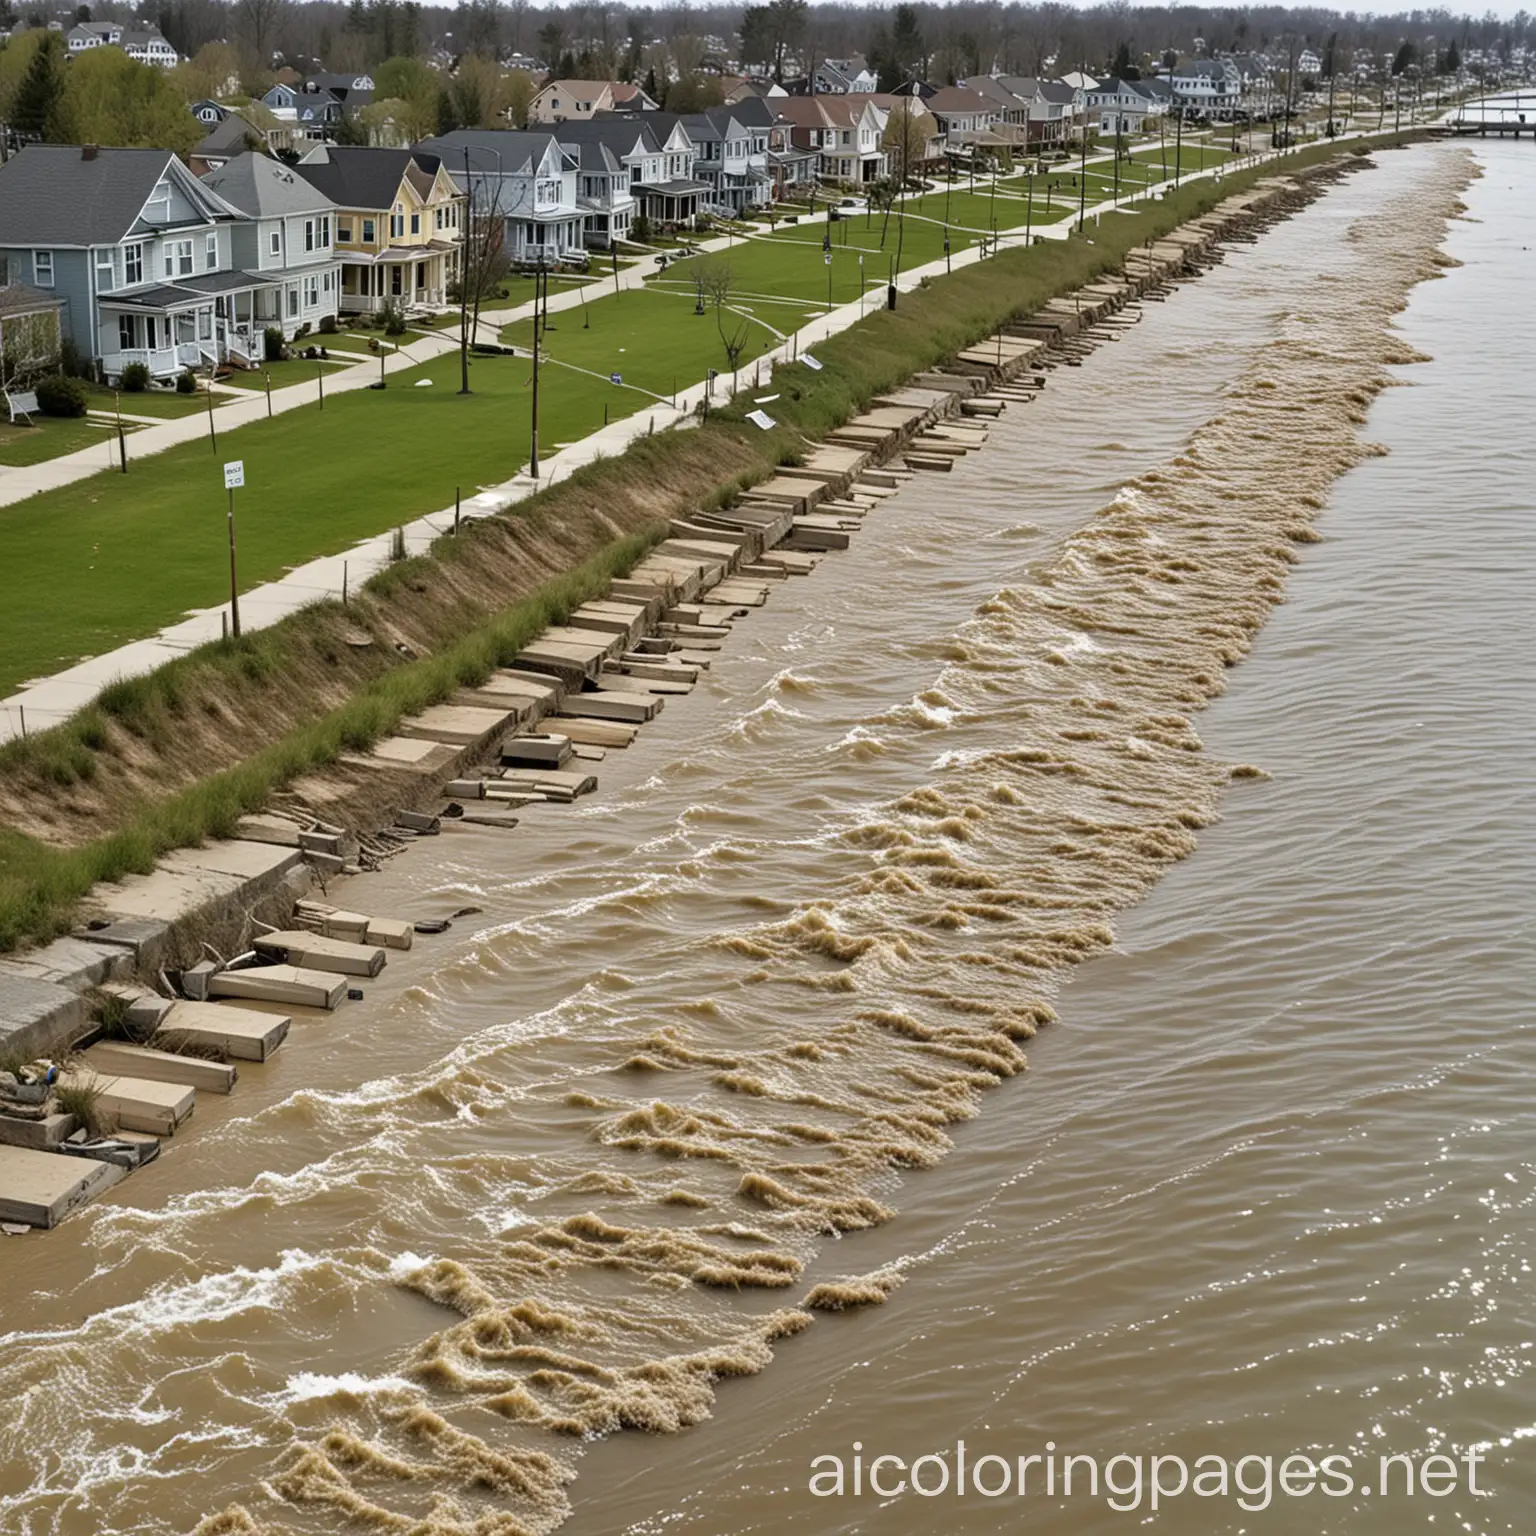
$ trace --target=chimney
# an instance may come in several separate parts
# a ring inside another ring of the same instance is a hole
[[[98,146],[94,144],[87,144],[82,147],[81,152],[81,157],[82,161],[92,161],[97,158],[99,151]]]

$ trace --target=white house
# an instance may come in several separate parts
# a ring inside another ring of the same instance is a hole
[[[1231,121],[1242,94],[1241,76],[1232,59],[1197,59],[1175,67],[1171,76],[1174,107],[1187,115],[1217,121]]]

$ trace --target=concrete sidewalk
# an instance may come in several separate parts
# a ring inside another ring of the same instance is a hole
[[[466,520],[491,516],[597,459],[618,457],[638,437],[691,421],[707,390],[717,402],[743,393],[770,394],[773,366],[799,358],[820,342],[851,327],[875,307],[867,296],[808,321],[753,365],[732,376],[697,382],[677,394],[675,407],[666,400],[614,422],[545,459],[540,480],[532,480],[526,465],[505,482],[479,488],[462,502],[460,513]],[[115,680],[141,674],[222,635],[226,604],[197,612],[153,637],[135,641],[32,684],[0,703],[0,741],[61,723]],[[281,579],[241,593],[241,625],[247,631],[271,625],[309,603],[338,598],[390,563],[393,529],[297,568]],[[409,554],[420,554],[453,526],[454,508],[449,506],[418,518],[403,528]],[[897,290],[909,293],[927,279],[986,260],[978,246],[900,274]],[[457,337],[450,333],[441,338],[424,338],[399,355],[399,369],[457,350]],[[378,362],[373,359],[326,379],[326,390],[364,387],[377,378]],[[532,315],[532,303],[482,315],[482,337],[492,340],[501,325]],[[280,395],[293,397],[285,409],[312,402],[315,388],[307,384],[273,392],[274,412]],[[551,311],[578,308],[586,299],[579,288],[549,297]],[[241,420],[265,416],[265,399],[258,393],[250,411],[239,405],[220,408],[221,426],[233,411],[243,411]],[[1033,231],[1038,238],[1065,240],[1076,223],[1052,225]],[[641,286],[643,264],[620,270],[621,287]],[[1088,207],[1090,222],[1118,210],[1110,202]],[[702,252],[727,248],[725,237],[697,243]],[[175,441],[201,436],[207,423],[195,416],[194,428]],[[1004,238],[1023,236],[1022,226],[999,234]],[[149,430],[134,435],[136,444],[152,435]],[[1218,178],[1221,170],[1213,168],[1202,179]],[[166,426],[183,428],[185,419]],[[771,415],[772,401],[762,406]]]

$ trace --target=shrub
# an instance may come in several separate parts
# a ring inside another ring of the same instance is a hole
[[[114,1119],[101,1109],[100,1102],[103,1092],[103,1085],[97,1078],[91,1077],[60,1085],[54,1089],[55,1106],[59,1112],[73,1116],[91,1136],[109,1135],[118,1128]]]
[[[284,354],[284,338],[281,328],[276,326],[269,326],[264,329],[264,360],[270,362],[282,361]]]
[[[294,338],[295,341],[301,340],[309,334],[311,330],[311,324],[308,322],[304,322],[297,328]]]
[[[59,366],[62,373],[68,376],[85,379],[94,378],[94,366],[90,358],[82,352],[72,338],[66,336],[61,339],[59,355]]]
[[[336,333],[338,328],[336,317],[332,314],[321,317],[318,326],[318,332],[329,335]]]
[[[196,380],[191,368],[186,368],[178,377],[176,383],[176,393],[188,396],[196,391]]]
[[[396,337],[405,334],[406,324],[404,314],[400,307],[393,299],[389,299],[379,312],[385,336]]]
[[[35,389],[42,414],[59,417],[84,417],[87,409],[87,394],[84,386],[79,380],[61,374],[47,377],[39,381]]]
[[[149,387],[150,375],[147,364],[140,361],[133,361],[123,367],[120,378],[120,386],[124,392],[133,393],[144,392]]]
[[[647,243],[652,239],[652,229],[648,217],[643,213],[639,213],[633,219],[630,230],[630,237],[634,242]]]

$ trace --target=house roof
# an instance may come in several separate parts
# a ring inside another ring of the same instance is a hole
[[[558,88],[578,100],[597,101],[606,90],[614,102],[626,102],[645,95],[640,87],[628,82],[580,79],[547,80],[540,92]]]
[[[463,175],[467,156],[469,170],[483,175],[525,173],[531,171],[546,155],[552,142],[560,143],[552,129],[532,130],[458,129],[444,135],[422,141],[415,146],[414,152],[445,164],[450,175]]]
[[[96,148],[88,159],[80,146],[34,144],[26,147],[0,167],[0,229],[7,244],[50,246],[82,246],[117,243],[132,229],[150,195],[175,158],[167,149]]]
[[[264,155],[245,153],[236,156],[223,166],[204,175],[202,180],[223,199],[248,216],[258,217],[329,211],[334,206],[325,194],[295,171]]]
[[[22,283],[0,286],[0,317],[33,314],[49,309],[61,308],[65,300]]]
[[[993,111],[993,103],[977,91],[957,86],[945,86],[926,99],[929,110],[938,115],[955,115]]]
[[[559,123],[551,126],[550,133],[563,145],[575,146],[590,143],[603,143],[618,156],[629,155],[638,147],[645,153],[662,153],[666,133],[657,133],[658,120],[669,125],[676,121],[665,114],[646,113],[643,117],[631,114],[601,115],[591,120]]]
[[[194,155],[224,154],[232,158],[246,152],[250,147],[250,139],[260,143],[265,138],[261,130],[234,112],[226,112],[225,116],[212,128],[201,142],[190,152]]]
[[[423,194],[435,176],[440,162],[436,154],[394,148],[326,145],[318,147],[295,166],[295,171],[339,207],[365,209],[386,209],[394,204],[400,183],[408,177]]]
[[[855,95],[790,97],[775,103],[780,114],[796,126],[803,128],[850,128],[856,125],[870,101],[867,94],[862,93]]]

